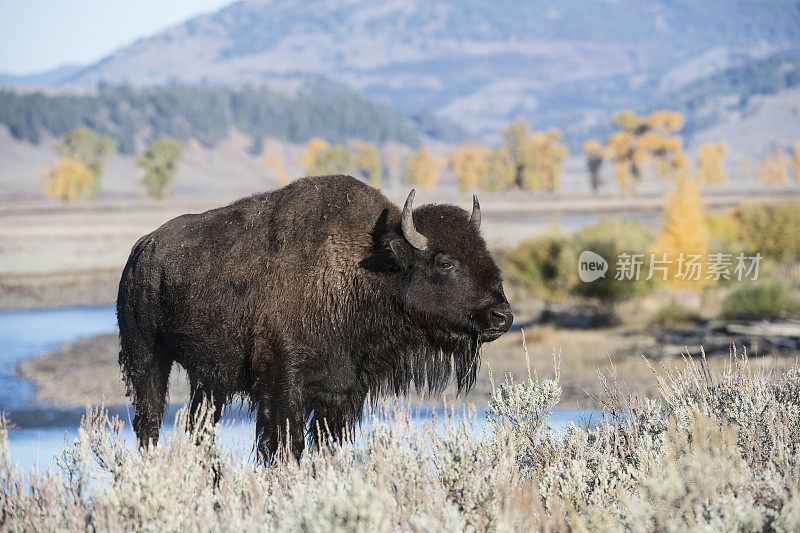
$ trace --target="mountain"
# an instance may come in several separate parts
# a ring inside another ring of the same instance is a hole
[[[139,86],[165,85],[172,82],[229,85],[264,81],[296,72],[333,78],[401,110],[437,112],[491,141],[499,126],[515,115],[524,115],[535,127],[560,126],[576,139],[579,133],[608,120],[610,113],[621,108],[645,106],[696,79],[800,44],[800,4],[793,0],[574,0],[550,1],[473,0],[246,0],[198,17],[127,46],[73,76],[61,86],[85,90],[101,82]]]
[[[790,141],[800,139],[800,47],[763,58],[749,60],[688,82],[636,110],[643,115],[661,109],[676,110],[684,116],[685,121],[681,133],[688,146],[694,146],[702,142],[726,140],[739,155],[759,158],[778,146],[787,146]],[[611,121],[606,122],[580,132],[583,138],[604,138],[615,128]]]
[[[54,87],[72,78],[87,67],[84,65],[79,65],[67,64],[39,73],[27,75],[17,75],[0,73],[0,86],[33,87]]]
[[[689,139],[700,131],[719,122],[720,116],[730,112],[753,116],[757,111],[753,104],[754,97],[788,92],[800,86],[800,49],[778,54],[765,58],[747,62],[686,84],[661,101],[652,106],[652,109],[668,108],[680,111],[687,119],[682,133]],[[800,105],[800,100],[795,102]]]

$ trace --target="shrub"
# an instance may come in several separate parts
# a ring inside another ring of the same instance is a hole
[[[660,326],[668,326],[688,323],[697,321],[700,317],[697,312],[677,303],[671,303],[661,306],[650,321],[651,325]]]
[[[578,251],[589,250],[599,254],[609,262],[609,269],[605,277],[589,283],[578,283],[575,287],[575,292],[581,296],[597,298],[605,304],[613,305],[618,302],[648,293],[652,288],[652,283],[646,280],[650,263],[649,253],[653,240],[653,232],[639,223],[621,220],[603,220],[593,225],[585,227],[577,234],[575,247]],[[618,267],[618,257],[622,254],[643,254],[640,279],[617,279]],[[577,265],[577,256],[574,261]]]
[[[565,236],[552,227],[544,234],[536,239],[524,242],[506,253],[503,263],[503,269],[510,283],[531,295],[563,296],[567,294],[600,299],[603,303],[613,307],[617,302],[646,293],[653,287],[646,279],[649,266],[649,251],[653,237],[652,232],[639,223],[619,220],[605,220],[584,228],[576,234]],[[609,270],[605,277],[589,283],[581,282],[578,277],[578,259],[580,251],[589,250],[599,254],[609,262]],[[615,279],[616,259],[620,253],[643,254],[640,280]]]
[[[706,225],[709,231],[710,241],[709,249],[715,252],[720,252],[733,254],[737,254],[745,251],[741,239],[739,222],[734,211],[727,211],[720,213],[707,213],[705,217]]]
[[[207,419],[196,437],[185,434],[185,411],[174,433],[144,453],[125,443],[120,419],[110,419],[102,409],[91,409],[82,422],[78,439],[59,456],[60,471],[22,473],[8,452],[9,422],[0,415],[0,530],[143,530],[418,531],[509,530],[796,531],[800,528],[800,462],[800,370],[796,366],[780,375],[751,367],[747,359],[734,356],[725,370],[715,373],[702,361],[687,357],[682,367],[665,365],[657,374],[661,400],[624,398],[612,381],[605,380],[605,416],[593,427],[574,425],[561,434],[550,429],[546,421],[560,394],[559,381],[532,378],[517,384],[508,382],[493,393],[487,415],[490,431],[476,438],[468,433],[467,418],[448,414],[443,432],[430,425],[415,426],[410,411],[397,403],[368,417],[360,443],[329,444],[305,455],[300,462],[281,456],[269,467],[254,466],[247,458],[216,445]]]
[[[779,261],[800,260],[800,200],[789,202],[774,202],[742,205],[736,212],[736,217],[739,223],[739,230],[743,241],[749,252],[759,252],[763,257],[775,259]]]
[[[722,315],[726,318],[742,318],[746,317],[761,318],[773,318],[786,313],[795,313],[800,312],[800,302],[790,287],[778,280],[763,280],[753,283],[747,283],[729,293],[722,305]]]
[[[574,285],[577,272],[577,259],[569,239],[559,234],[555,229],[551,228],[543,235],[533,240],[525,241],[505,254],[503,264],[504,272],[511,284],[532,295],[541,295],[558,296],[566,294]]]

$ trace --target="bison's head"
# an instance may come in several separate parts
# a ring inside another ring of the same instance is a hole
[[[394,238],[388,243],[390,251],[406,274],[401,294],[405,306],[421,327],[439,334],[468,336],[480,343],[493,341],[510,329],[513,319],[512,312],[503,290],[502,275],[480,234],[481,213],[477,197],[473,197],[472,214],[452,205],[425,205],[411,212],[414,193],[412,189],[405,204],[401,219],[401,237]]]

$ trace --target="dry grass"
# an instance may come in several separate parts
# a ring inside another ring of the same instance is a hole
[[[690,360],[656,369],[661,400],[625,396],[610,379],[601,382],[607,417],[595,428],[575,427],[560,435],[547,427],[548,413],[560,401],[559,373],[567,373],[566,361],[557,362],[555,379],[530,378],[501,384],[492,393],[487,414],[490,432],[479,439],[471,435],[463,415],[448,417],[443,430],[415,424],[408,410],[394,404],[373,414],[356,444],[329,445],[308,454],[299,463],[282,457],[266,467],[214,443],[213,428],[194,437],[184,433],[185,413],[174,433],[159,446],[141,453],[123,444],[122,421],[108,418],[100,407],[87,412],[79,437],[59,458],[60,472],[24,473],[15,468],[7,451],[7,421],[0,421],[0,530],[284,530],[288,531],[491,530],[797,530],[800,526],[800,500],[798,496],[800,432],[800,371],[796,367],[780,373],[756,368],[744,357],[735,357],[720,371],[711,370],[705,361]]]

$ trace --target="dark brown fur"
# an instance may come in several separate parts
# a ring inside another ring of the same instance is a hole
[[[498,311],[511,316],[502,288],[501,276],[468,212],[453,206],[423,206],[412,213],[416,229],[429,239],[427,251],[410,247],[399,227],[401,211],[376,190],[349,176],[303,178],[282,189],[245,198],[223,208],[175,218],[136,242],[121,277],[117,307],[121,342],[120,363],[135,407],[134,428],[141,443],[157,442],[173,361],[186,368],[193,393],[192,412],[205,400],[214,401],[216,422],[224,404],[236,395],[249,399],[256,414],[259,454],[268,459],[289,433],[293,453],[299,457],[305,443],[304,428],[310,427],[314,439],[318,428],[327,428],[335,439],[358,422],[367,394],[406,393],[413,382],[417,389],[441,390],[446,386],[454,369],[459,390],[469,390],[476,376],[481,342],[491,341],[511,326],[494,327]]]

